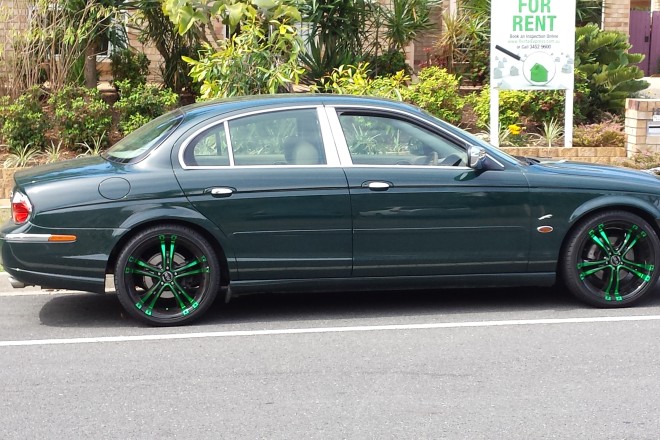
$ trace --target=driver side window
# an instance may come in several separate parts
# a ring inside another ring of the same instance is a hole
[[[348,112],[344,112],[339,115],[340,123],[347,143],[353,164],[362,165],[418,165],[441,166],[464,166],[467,162],[467,153],[463,148],[432,132],[415,124],[394,117],[378,115]]]

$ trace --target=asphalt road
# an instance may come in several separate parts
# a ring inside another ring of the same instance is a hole
[[[424,292],[258,295],[236,299],[227,305],[217,303],[199,325],[156,330],[127,319],[114,295],[17,291],[0,295],[0,439],[473,439],[658,439],[660,435],[660,357],[657,350],[660,333],[660,296],[632,309],[602,310],[584,307],[558,288]]]

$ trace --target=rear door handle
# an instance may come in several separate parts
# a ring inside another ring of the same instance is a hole
[[[216,198],[224,198],[229,197],[234,193],[234,189],[233,188],[225,187],[216,187],[211,189],[211,195]]]
[[[370,190],[375,191],[387,191],[391,186],[391,184],[387,182],[377,181],[373,181],[375,182],[369,182],[367,186]]]

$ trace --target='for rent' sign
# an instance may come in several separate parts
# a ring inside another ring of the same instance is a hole
[[[575,0],[492,0],[491,45],[491,87],[500,90],[524,90],[573,89],[574,48],[575,40]]]

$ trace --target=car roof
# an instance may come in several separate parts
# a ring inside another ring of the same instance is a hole
[[[366,107],[386,107],[409,111],[417,109],[402,102],[381,98],[362,96],[325,94],[280,94],[276,95],[258,95],[220,99],[191,104],[180,109],[190,118],[204,117],[211,114],[216,115],[232,112],[267,107],[274,107],[288,105],[358,105]]]

